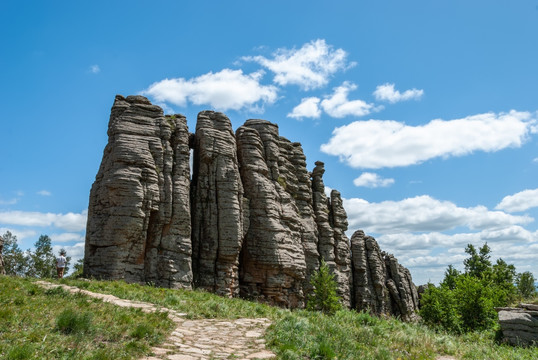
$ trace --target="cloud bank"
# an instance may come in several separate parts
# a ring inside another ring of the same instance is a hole
[[[533,129],[536,120],[532,118],[530,112],[520,112],[512,110],[508,113],[486,113],[448,121],[437,119],[420,126],[410,126],[396,121],[380,120],[356,121],[344,126],[335,128],[328,143],[322,145],[320,150],[328,154],[339,156],[340,160],[355,168],[368,168],[373,169],[414,165],[430,159],[439,157],[462,156],[476,151],[493,152],[510,147],[520,147],[526,140]]]

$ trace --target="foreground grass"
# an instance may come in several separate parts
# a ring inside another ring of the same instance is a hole
[[[405,323],[393,318],[384,319],[353,311],[339,311],[332,317],[320,313],[304,311],[290,311],[238,299],[227,299],[205,292],[165,289],[118,282],[74,280],[62,280],[61,282],[81,287],[92,291],[112,294],[122,298],[150,302],[185,313],[191,318],[218,318],[267,317],[273,320],[274,325],[269,328],[266,337],[268,346],[282,359],[434,359],[440,355],[449,355],[459,359],[538,359],[538,348],[519,348],[496,344],[494,332],[473,333],[461,336],[451,335],[436,332],[422,325]]]
[[[6,276],[0,276],[0,359],[134,359],[148,353],[152,345],[163,342],[173,326],[166,313],[148,314],[136,309],[122,308],[80,294],[72,295],[60,288],[46,290],[32,283],[33,280]]]

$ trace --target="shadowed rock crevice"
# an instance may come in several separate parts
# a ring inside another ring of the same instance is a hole
[[[116,279],[176,288],[198,287],[225,296],[242,296],[289,308],[303,307],[313,289],[309,280],[324,259],[335,276],[337,291],[343,305],[380,314],[394,314],[406,319],[412,318],[419,301],[409,272],[395,258],[382,252],[374,239],[359,231],[349,240],[346,234],[348,222],[340,193],[333,189],[327,197],[323,180],[324,164],[316,161],[314,170],[309,173],[302,145],[280,136],[277,125],[265,120],[249,119],[233,133],[230,118],[220,112],[204,111],[198,115],[195,134],[189,133],[185,117],[181,115],[163,115],[162,109],[140,96],[123,97],[118,94],[112,108],[108,132],[109,139],[101,165],[90,193],[84,267],[84,275],[99,278]],[[192,150],[192,179],[189,165]]]

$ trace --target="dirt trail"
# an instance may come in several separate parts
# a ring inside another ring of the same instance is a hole
[[[35,281],[38,285],[47,288],[61,287],[71,293],[81,293],[91,297],[98,298],[118,306],[140,308],[146,312],[167,311],[170,318],[177,326],[164,343],[152,349],[152,356],[142,358],[148,360],[166,359],[173,360],[224,359],[275,359],[276,355],[265,348],[264,332],[270,324],[270,320],[265,318],[245,318],[233,320],[212,319],[190,320],[185,318],[185,314],[149,303],[121,299],[112,295],[96,293],[70,286],[55,284],[43,281]]]

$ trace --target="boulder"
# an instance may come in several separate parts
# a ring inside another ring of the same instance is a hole
[[[530,304],[521,304],[516,308],[497,308],[499,323],[502,331],[503,341],[512,345],[521,346],[538,346],[538,306]]]

